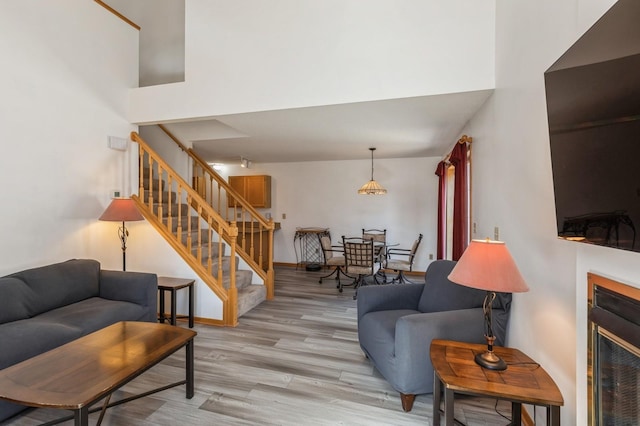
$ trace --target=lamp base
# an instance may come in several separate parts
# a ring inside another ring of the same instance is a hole
[[[505,361],[492,352],[488,351],[483,353],[475,355],[475,362],[482,367],[492,370],[502,371],[507,369],[507,365]]]

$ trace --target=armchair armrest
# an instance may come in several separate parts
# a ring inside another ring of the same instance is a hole
[[[357,307],[358,322],[363,315],[369,312],[377,311],[403,309],[418,310],[418,303],[423,291],[425,284],[389,284],[387,285],[366,286],[358,288]]]
[[[403,377],[406,382],[401,384],[406,394],[432,393],[433,388],[433,368],[430,357],[430,344],[433,339],[444,339],[475,343],[484,343],[483,313],[481,308],[416,314],[404,316],[397,321],[395,335],[395,347],[396,365],[398,369],[398,377]]]
[[[157,305],[157,275],[149,273],[100,270],[100,286],[99,295],[104,298],[113,300],[126,301],[149,307],[155,314]]]
[[[388,254],[391,255],[407,256],[411,255],[412,250],[410,249],[393,248],[389,248],[387,251]]]

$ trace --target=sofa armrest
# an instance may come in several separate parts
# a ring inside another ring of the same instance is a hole
[[[157,275],[149,273],[100,270],[100,286],[99,295],[104,298],[113,300],[126,301],[149,307],[155,313],[157,309]]]
[[[417,310],[419,300],[426,284],[388,284],[386,285],[375,285],[361,287],[358,289],[357,304],[357,309],[358,321],[365,313],[376,311],[406,309]]]

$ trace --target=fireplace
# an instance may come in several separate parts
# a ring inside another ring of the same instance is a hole
[[[588,273],[588,309],[589,313],[588,330],[588,370],[589,424],[607,426],[635,426],[640,424],[640,289],[594,274]]]

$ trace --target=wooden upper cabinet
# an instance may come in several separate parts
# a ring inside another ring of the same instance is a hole
[[[229,176],[228,181],[231,187],[250,203],[255,208],[271,208],[271,176],[265,175],[251,175],[249,176]],[[233,203],[230,199],[229,203],[229,207],[233,207]]]

